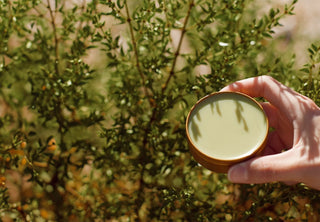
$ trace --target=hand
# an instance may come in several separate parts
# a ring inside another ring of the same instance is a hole
[[[236,82],[222,89],[221,91],[236,91],[244,93],[252,97],[262,97],[269,101],[261,104],[269,120],[269,125],[275,129],[269,133],[267,144],[262,156],[253,158],[249,160],[235,165],[230,168],[228,172],[228,177],[231,182],[240,183],[263,183],[281,181],[290,184],[299,183],[301,182],[312,188],[320,190],[320,108],[310,99],[283,85],[271,77],[267,76],[258,76],[260,77],[250,78]]]

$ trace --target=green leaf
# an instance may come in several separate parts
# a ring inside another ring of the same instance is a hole
[[[308,48],[309,53],[312,55],[313,55],[316,53],[312,50],[314,49]]]
[[[269,33],[265,32],[263,32],[262,35],[267,38],[272,38],[272,37]]]
[[[303,72],[304,72],[309,74],[310,72],[310,68],[303,68],[299,70]]]

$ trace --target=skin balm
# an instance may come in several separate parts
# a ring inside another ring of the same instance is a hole
[[[258,155],[261,153],[266,144],[269,127],[268,120],[261,105],[252,98],[244,94],[236,92],[218,92],[209,95],[199,100],[192,108],[188,115],[186,123],[186,129],[190,150],[195,160],[208,169],[220,173],[226,173],[233,164],[238,163]]]

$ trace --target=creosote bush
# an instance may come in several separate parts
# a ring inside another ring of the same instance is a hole
[[[271,8],[266,15],[257,14],[255,1],[249,0],[224,1],[210,0],[160,0],[154,1],[96,0],[75,2],[63,0],[1,0],[0,5],[0,114],[0,217],[2,221],[269,221],[315,221],[319,219],[319,193],[302,185],[289,186],[279,183],[256,185],[239,185],[230,183],[224,174],[213,173],[198,165],[190,155],[185,134],[185,119],[190,108],[198,99],[236,80],[257,75],[269,75],[313,99],[320,106],[319,82],[320,44],[314,43],[309,48],[310,62],[300,69],[295,67],[295,56],[277,52],[277,43],[282,39],[273,39],[274,28],[281,25],[281,19],[285,16],[292,16],[296,0],[277,8]]]

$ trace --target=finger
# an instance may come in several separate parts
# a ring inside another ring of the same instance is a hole
[[[262,102],[264,103],[260,103],[260,104],[265,112],[265,113],[267,117],[269,122],[269,126],[274,128],[278,128],[279,120],[279,116],[280,114],[277,108],[268,102]]]
[[[287,140],[286,138],[282,138],[277,131],[272,131],[274,132],[269,132],[268,138],[267,139],[267,143],[265,148],[262,153],[263,157],[265,155],[277,154],[285,151],[290,149],[293,146],[289,146],[283,141]],[[292,144],[292,140],[291,138],[290,144]]]
[[[269,103],[261,103],[262,106],[264,110],[269,121],[269,125],[274,128],[276,133],[269,133],[269,140],[268,144],[275,148],[278,147],[276,150],[279,152],[283,149],[287,148],[292,147],[293,139],[293,128],[292,124],[276,107]],[[282,148],[280,149],[280,144]]]
[[[291,186],[296,184],[299,182],[293,181],[284,181],[285,184]]]
[[[260,76],[258,77],[250,78],[239,81],[231,84],[220,91],[236,91],[244,93],[252,97],[263,97],[280,110],[287,116],[293,119],[296,117],[296,113],[292,111],[298,103],[303,100],[307,98],[299,94],[293,90],[283,85],[271,77],[269,76]]]
[[[267,155],[271,155],[281,153],[284,149],[285,151],[286,147],[285,144],[284,144],[279,136],[276,132],[270,132],[268,136],[267,144],[262,153],[263,156]]]
[[[235,165],[230,168],[228,172],[228,177],[231,182],[238,183],[243,183],[247,184],[256,183],[264,183],[280,181],[296,181],[296,178],[300,178],[297,175],[296,163],[296,159],[294,155],[291,154],[295,152],[290,151],[285,152],[273,155],[266,156],[254,158],[250,160]]]

